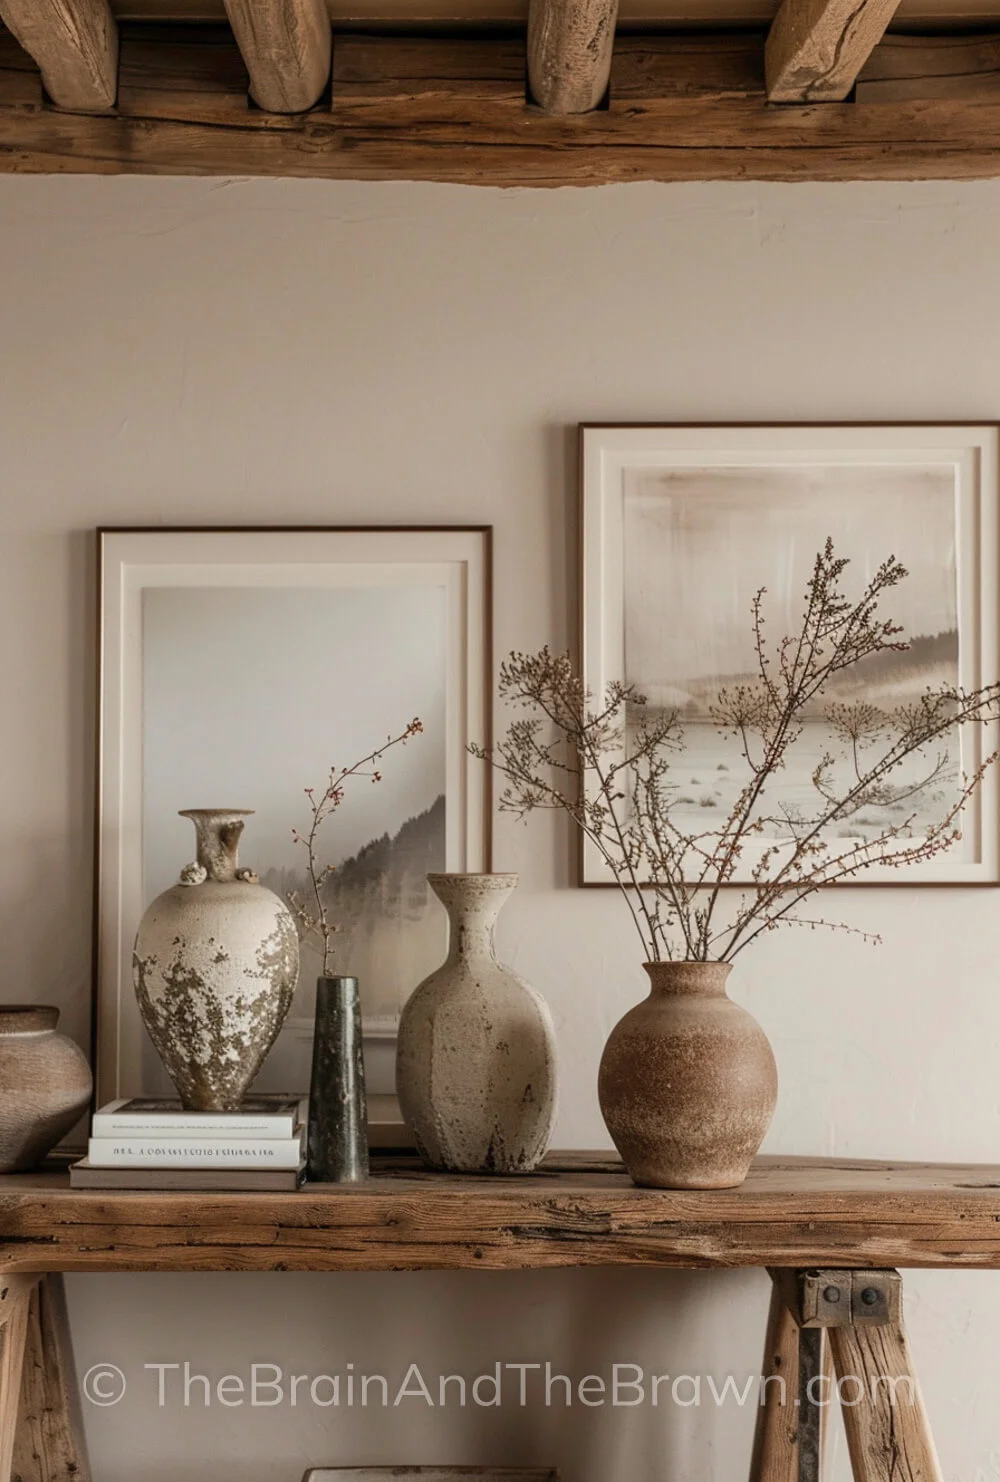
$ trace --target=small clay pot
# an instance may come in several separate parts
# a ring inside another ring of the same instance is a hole
[[[642,1186],[683,1189],[717,1189],[741,1185],[772,1119],[777,1097],[777,1074],[773,1053],[764,1032],[750,1014],[726,996],[730,963],[664,962],[644,965],[651,981],[651,994],[627,1013],[611,1033],[602,1057],[599,1075],[599,1100],[605,1121],[633,1181]]]
[[[0,1173],[18,1172],[35,1167],[71,1129],[89,1105],[92,1089],[92,1075],[85,1055],[73,1041],[55,1031],[60,1011],[52,1006],[0,1005]]]

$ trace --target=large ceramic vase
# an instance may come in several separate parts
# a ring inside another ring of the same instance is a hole
[[[7,1173],[33,1169],[72,1128],[89,1105],[92,1088],[91,1070],[84,1054],[74,1042],[55,1031],[60,1011],[51,1006],[0,1005],[0,1172]]]
[[[612,1031],[601,1059],[598,1098],[605,1121],[631,1177],[638,1185],[677,1189],[714,1189],[734,1187],[742,1183],[771,1121],[777,1097],[777,1070],[768,1039],[752,1016],[726,996],[729,963],[663,962],[645,964],[652,984],[649,996],[629,1011]]]
[[[278,896],[260,885],[251,871],[238,869],[237,845],[249,810],[187,810],[181,815],[193,819],[197,836],[197,863],[183,869],[180,882],[160,895],[145,912],[137,936],[133,960],[134,981],[143,1020],[186,1109],[202,1111],[236,1111],[258,1072],[279,1031],[290,1006],[298,975],[298,940],[292,914]]]
[[[450,917],[450,950],[446,962],[416,989],[402,1012],[397,1048],[397,1090],[403,1115],[412,1130],[420,1154],[430,1167],[449,1171],[506,1174],[524,1173],[534,1169],[546,1152],[555,1112],[556,1064],[554,1033],[547,1005],[534,989],[496,958],[494,927],[500,908],[517,883],[516,874],[430,874],[428,880]]]

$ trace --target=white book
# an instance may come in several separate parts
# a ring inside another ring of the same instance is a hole
[[[199,1138],[180,1136],[139,1136],[91,1137],[87,1146],[90,1165],[97,1167],[148,1168],[291,1169],[298,1168],[303,1160],[303,1137],[246,1139],[221,1136]]]
[[[100,1108],[92,1118],[92,1135],[97,1138],[120,1137],[185,1136],[206,1137],[221,1133],[232,1139],[292,1138],[307,1116],[307,1098],[291,1096],[260,1096],[248,1097],[240,1111],[228,1113],[185,1111],[177,1099],[144,1097],[117,1099]]]

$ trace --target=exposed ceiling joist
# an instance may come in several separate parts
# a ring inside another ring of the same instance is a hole
[[[846,99],[866,61],[882,39],[900,0],[783,0],[769,30],[765,53],[765,66],[768,97],[773,103],[836,102]]]
[[[72,111],[91,112],[112,108],[116,97],[119,48],[118,29],[107,0],[0,0],[0,17],[37,64],[46,90],[56,105]]]
[[[300,113],[312,108],[324,93],[330,78],[332,38],[330,21],[324,0],[225,0],[226,11],[249,74],[251,96],[261,109],[277,113]]]
[[[618,0],[530,0],[527,30],[527,65],[531,100],[546,112],[558,114],[585,113],[597,107],[607,91],[613,52]]]

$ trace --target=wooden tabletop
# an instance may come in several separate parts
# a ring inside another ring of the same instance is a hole
[[[70,1190],[65,1172],[0,1176],[0,1271],[122,1271],[516,1269],[570,1266],[705,1267],[788,1266],[1000,1268],[1000,1166],[927,1164],[807,1158],[760,1157],[743,1187],[729,1191],[679,1192],[635,1188],[619,1164],[600,1154],[553,1154],[535,1175],[512,1178],[455,1177],[425,1172],[414,1158],[376,1158],[371,1181],[355,1186],[308,1185],[298,1193],[147,1193]]]

